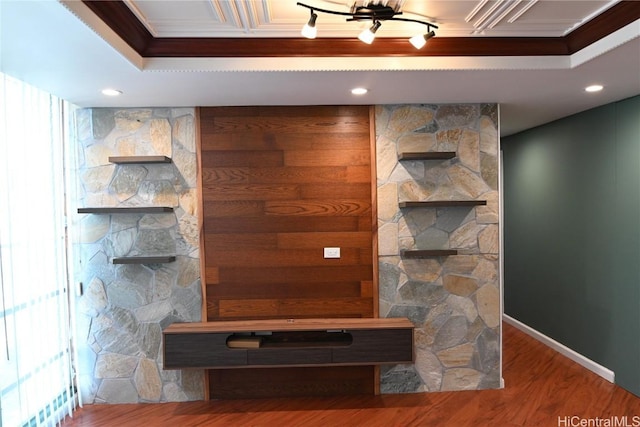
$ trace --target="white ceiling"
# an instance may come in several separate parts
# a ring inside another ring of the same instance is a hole
[[[496,102],[501,104],[502,135],[507,135],[597,106],[640,94],[640,20],[570,56],[502,57],[214,58],[143,58],[121,40],[80,1],[0,1],[0,65],[3,72],[21,79],[82,107],[102,107],[257,105],[354,104]],[[561,37],[616,2],[571,0],[435,1],[405,0],[403,17],[427,19],[439,26],[437,35],[450,37],[537,36]],[[193,0],[126,0],[129,6],[155,37],[299,37],[299,30],[308,17],[309,10],[295,6],[295,0]],[[352,37],[359,32],[356,23],[345,23],[341,17],[320,14],[318,19],[319,37]],[[378,33],[380,37],[398,37],[415,28],[386,21]],[[346,10],[340,1],[301,0],[319,7]],[[99,91],[107,86],[124,91],[119,98],[105,98]],[[586,94],[583,87],[593,83],[604,84],[604,92]],[[368,87],[368,95],[356,98],[348,91],[355,86]],[[484,32],[473,35],[485,26]]]

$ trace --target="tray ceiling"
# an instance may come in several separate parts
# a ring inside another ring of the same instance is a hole
[[[455,37],[474,35],[508,37],[561,37],[615,4],[619,0],[567,0],[481,0],[477,1],[451,0],[426,1],[422,0],[407,0],[402,3],[402,17],[429,21],[439,26],[438,36]],[[150,1],[146,0],[125,0],[126,4],[154,37],[299,37],[301,27],[309,17],[308,9],[297,6],[295,0],[246,0],[242,1],[198,0],[181,1],[177,0]],[[346,23],[343,16],[320,14],[318,21],[318,37],[349,37],[357,35],[366,23]],[[400,37],[422,28],[419,24],[402,22],[385,22],[378,33],[378,37]],[[348,13],[352,2],[346,1],[302,0],[309,5]]]

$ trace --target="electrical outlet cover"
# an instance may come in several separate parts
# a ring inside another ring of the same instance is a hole
[[[340,248],[338,247],[325,247],[324,250],[324,258],[340,258]]]

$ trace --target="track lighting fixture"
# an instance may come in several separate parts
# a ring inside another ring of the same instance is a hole
[[[427,33],[416,35],[409,40],[412,45],[418,49],[422,48],[430,38],[435,37],[434,29],[438,29],[437,25],[427,22],[413,19],[397,17],[403,13],[400,9],[402,1],[389,1],[362,0],[353,2],[350,13],[319,8],[298,2],[297,5],[306,8],[310,10],[310,19],[303,28],[301,33],[304,37],[312,39],[316,37],[317,33],[316,22],[317,16],[316,12],[345,16],[347,17],[346,21],[372,21],[372,26],[364,31],[357,37],[365,43],[370,44],[375,40],[376,32],[382,25],[382,21],[399,21],[417,23],[427,26]]]

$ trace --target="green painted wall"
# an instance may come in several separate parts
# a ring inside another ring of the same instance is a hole
[[[502,139],[504,167],[504,300],[505,313],[615,372],[616,383],[640,396],[640,96],[585,112]]]

